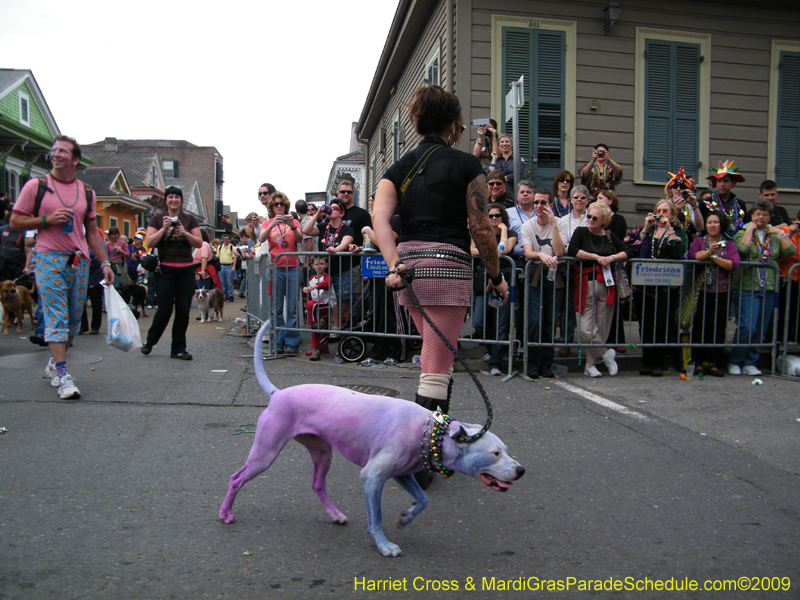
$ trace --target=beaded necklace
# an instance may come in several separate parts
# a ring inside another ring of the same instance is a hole
[[[768,263],[773,251],[773,240],[771,235],[766,230],[763,242],[754,230],[752,238],[758,252],[757,262],[764,264]],[[759,295],[764,298],[766,290],[767,271],[766,267],[754,267],[754,281],[758,283],[760,287],[760,291]]]
[[[704,201],[707,208],[711,211],[722,210],[728,219],[729,225],[726,234],[732,238],[735,233],[742,225],[744,216],[744,210],[742,209],[737,197],[733,196],[730,209],[725,208],[724,203],[719,194],[719,190],[715,189],[710,199]]]
[[[447,415],[442,414],[440,411],[436,411],[426,423],[423,429],[423,436],[421,446],[421,456],[425,471],[429,473],[440,472],[445,479],[452,477],[456,472],[443,466],[443,442],[444,436],[448,434],[450,423],[452,419]],[[431,418],[433,422],[431,427]]]
[[[609,163],[607,162],[602,166],[603,172],[601,178],[600,173],[600,169],[596,163],[593,164],[591,172],[591,190],[593,197],[601,190],[605,188],[608,177]]]
[[[325,246],[326,250],[329,248],[335,247],[335,241],[341,228],[345,222],[342,221],[336,229],[335,231],[331,232],[331,223],[329,222],[326,230],[325,241]]]
[[[55,178],[52,178],[53,189],[55,190],[57,196],[61,202],[63,206],[67,208],[71,208],[75,206],[79,199],[79,188],[77,180],[72,180],[75,182],[76,190],[76,196],[75,201],[71,204],[67,204],[61,197],[59,191],[58,193],[58,188],[55,184]]]
[[[719,268],[712,260],[711,265],[706,267],[706,272],[705,276],[706,284],[710,289],[712,287],[716,278]],[[705,238],[705,249],[709,254],[709,260],[711,260],[710,247],[712,245],[711,238],[708,234]],[[717,255],[717,256],[721,257],[722,251],[720,250]]]
[[[660,249],[668,243],[668,235],[665,230],[661,237],[657,239],[655,229],[651,232],[652,238],[651,237],[650,258],[657,258]]]
[[[289,226],[284,226],[285,230],[280,223],[277,223],[278,232],[279,236],[278,240],[281,247],[285,248],[289,245],[285,238],[289,230]]]

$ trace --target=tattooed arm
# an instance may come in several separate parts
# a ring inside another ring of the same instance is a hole
[[[499,259],[494,231],[487,215],[485,198],[486,180],[485,174],[481,174],[474,179],[469,184],[466,197],[470,233],[473,241],[478,250],[489,279],[495,278],[500,274]],[[494,287],[503,297],[505,302],[508,297],[508,283],[504,280],[497,286],[493,286],[490,280],[487,292]]]

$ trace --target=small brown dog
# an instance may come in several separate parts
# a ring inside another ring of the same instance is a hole
[[[12,280],[7,280],[0,284],[0,296],[4,311],[4,320],[3,335],[8,335],[8,329],[11,323],[12,314],[16,317],[17,323],[17,333],[22,333],[23,307],[27,309],[31,322],[31,331],[35,331],[35,324],[31,292],[25,286],[16,286]]]

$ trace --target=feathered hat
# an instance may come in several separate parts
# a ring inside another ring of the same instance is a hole
[[[724,161],[726,162],[719,161],[719,168],[716,173],[709,176],[707,178],[711,183],[712,187],[716,187],[717,182],[725,176],[729,176],[733,181],[741,183],[745,181],[745,179],[742,175],[738,173],[738,167],[734,167],[734,160]]]
[[[670,178],[664,189],[666,195],[670,194],[670,188],[677,187],[681,189],[693,189],[695,184],[695,179],[691,176],[686,176],[683,165],[681,166],[676,174],[668,172]]]

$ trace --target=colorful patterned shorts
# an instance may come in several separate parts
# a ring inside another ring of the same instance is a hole
[[[37,252],[36,282],[43,309],[45,325],[45,341],[50,342],[67,342],[70,336],[77,335],[80,329],[82,314],[87,295],[89,260],[80,260],[78,265],[74,267],[68,265],[71,253],[52,251]]]

